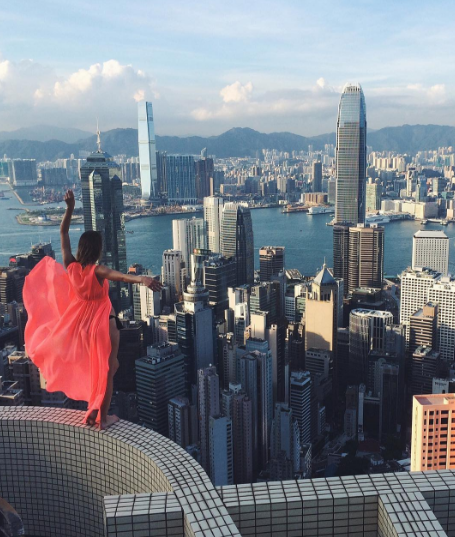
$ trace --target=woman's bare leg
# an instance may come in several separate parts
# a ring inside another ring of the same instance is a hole
[[[120,333],[116,325],[116,319],[110,319],[109,324],[111,344],[111,352],[109,358],[109,367],[106,392],[100,410],[100,429],[104,429],[120,419],[115,415],[109,416],[107,414],[110,406],[113,393],[113,382],[114,376],[119,366],[118,358],[117,357],[120,337]]]

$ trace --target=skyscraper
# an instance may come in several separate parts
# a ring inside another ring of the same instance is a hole
[[[455,356],[455,318],[454,314],[455,310],[455,280],[445,277],[440,281],[433,284],[428,290],[428,300],[438,304],[437,324],[438,328],[438,339],[437,348],[440,353],[442,359],[450,363],[454,362]]]
[[[81,180],[84,222],[85,231],[94,230],[100,232],[103,238],[103,250],[100,262],[112,269],[125,273],[127,272],[126,245],[123,209],[122,175],[120,166],[114,162],[112,157],[101,150],[101,144],[98,130],[98,150],[89,155],[86,162],[81,168]],[[129,307],[129,303],[126,284],[119,282],[110,282],[110,295],[114,306],[117,310]]]
[[[409,327],[410,317],[428,302],[428,290],[436,282],[440,281],[441,277],[440,273],[428,269],[424,270],[413,270],[408,267],[401,275],[401,290],[400,313],[400,324],[404,324],[408,328],[407,335],[407,340],[409,343]]]
[[[348,281],[344,282],[345,289],[347,287],[348,293],[352,293],[355,289],[368,287],[373,288],[382,288],[384,257],[384,227],[365,227],[362,225],[349,228]]]
[[[254,466],[253,462],[254,458],[254,441],[253,432],[254,426],[252,402],[244,392],[234,392],[230,389],[228,397],[230,401],[229,417],[232,421],[233,441],[234,469],[234,480],[236,484],[245,483],[251,483],[254,478],[253,470]]]
[[[197,413],[196,405],[190,405],[189,401],[186,397],[178,396],[169,400],[168,407],[168,416],[169,438],[185,449],[189,445],[196,444],[198,440]]]
[[[178,250],[165,250],[163,253],[162,278],[163,285],[169,286],[170,293],[169,302],[171,306],[180,299],[182,292],[182,273],[183,265],[182,252]]]
[[[211,194],[211,190],[210,185],[212,179],[213,182],[214,163],[212,158],[207,158],[206,156],[195,162],[195,175],[196,195],[199,201]]]
[[[286,403],[276,403],[274,410],[274,417],[271,429],[271,459],[270,464],[271,478],[283,480],[288,479],[292,479],[294,474],[298,473],[300,469],[300,436],[298,424],[293,415],[293,411]]]
[[[203,275],[204,279],[203,283],[209,294],[209,305],[213,308],[216,319],[224,318],[224,311],[229,308],[228,288],[235,287],[237,275],[236,268],[236,263],[235,259],[228,259],[220,255],[210,255],[204,262],[204,266]]]
[[[209,292],[203,287],[203,261],[204,257],[198,254],[193,254],[191,283],[183,294],[183,301],[175,305],[175,310],[177,326],[177,340],[184,356],[187,370],[187,378],[189,385],[196,385],[197,379],[197,371],[208,367],[213,361],[214,354],[213,341],[213,311],[208,305]]]
[[[254,470],[259,471],[265,468],[268,460],[268,451],[273,408],[272,362],[272,356],[270,351],[264,352],[257,350],[251,351],[238,358],[238,381],[252,402],[254,455]]]
[[[313,192],[322,192],[322,162],[317,161],[313,161],[313,170],[312,176],[313,174],[313,179],[312,188]]]
[[[226,257],[235,257],[237,262],[237,285],[249,284],[253,284],[254,280],[254,243],[253,230],[250,209],[237,203],[229,202],[224,205],[222,216],[220,240],[222,255]]]
[[[345,222],[354,225],[365,222],[365,195],[367,146],[366,142],[367,130],[365,98],[361,86],[357,84],[346,84],[342,93],[338,110],[336,156],[336,177],[337,183],[336,190],[335,223]]]
[[[209,442],[209,464],[208,473],[214,485],[217,486],[232,485],[234,481],[233,446],[232,427],[232,420],[224,416],[209,416],[208,430]]]
[[[167,187],[168,201],[172,203],[197,203],[195,179],[195,172],[194,157],[186,155],[168,155],[166,158],[166,171]]]
[[[180,351],[177,344],[155,344],[147,348],[147,356],[136,360],[136,381],[137,387],[139,420],[149,427],[163,435],[168,436],[168,402],[172,398],[186,394],[184,357]]]
[[[261,282],[271,281],[273,275],[277,275],[284,270],[285,264],[285,248],[281,246],[264,246],[259,250],[260,266],[260,278]]]
[[[386,352],[386,327],[393,325],[393,314],[389,312],[361,309],[355,309],[350,313],[349,324],[349,343],[350,347],[349,362],[349,380],[354,384],[367,383],[368,371],[368,356],[370,351],[374,350]]]
[[[203,218],[193,218],[189,219],[176,219],[172,221],[173,239],[173,249],[178,250],[182,252],[182,259],[189,272],[191,257],[195,248],[200,249],[207,249],[207,244],[205,224]]]
[[[215,196],[204,197],[204,220],[206,225],[207,237],[207,248],[212,251],[212,253],[221,253],[220,235],[221,223],[223,206],[224,202],[223,198]]]
[[[427,268],[441,273],[446,277],[448,273],[449,255],[449,239],[443,231],[432,231],[420,230],[413,235],[412,269],[423,268]]]
[[[311,442],[311,423],[312,419],[311,412],[311,390],[312,386],[311,375],[309,371],[291,371],[290,388],[290,406],[293,412],[293,416],[297,421],[299,427],[300,439],[300,444],[302,445]]]
[[[382,189],[381,185],[376,183],[370,178],[368,183],[366,185],[366,202],[365,206],[366,208],[366,212],[373,212],[377,211],[381,209],[381,203]]]
[[[201,464],[208,472],[210,468],[210,456],[209,423],[210,417],[215,417],[220,415],[220,401],[219,378],[216,372],[216,367],[212,366],[198,370],[197,374],[198,390],[198,402],[200,434],[201,458]]]
[[[437,333],[438,304],[435,304],[428,302],[409,318],[409,354],[413,354],[417,347],[422,346],[429,347],[436,350],[438,346]]]
[[[337,343],[338,313],[339,289],[338,284],[325,264],[321,270],[314,279],[307,293],[305,317],[305,350],[312,348],[327,350],[336,353]]]
[[[341,224],[333,225],[333,257],[334,277],[343,279],[344,283],[344,295],[348,296],[349,270],[349,225]]]
[[[151,102],[142,101],[138,103],[138,139],[139,149],[140,171],[142,195],[142,199],[145,200],[156,198],[159,193],[158,188],[156,150],[156,146],[153,115],[153,108]]]

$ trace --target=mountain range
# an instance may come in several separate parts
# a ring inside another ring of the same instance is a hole
[[[173,154],[199,154],[203,148],[207,148],[207,153],[221,158],[232,157],[254,156],[264,148],[290,152],[304,150],[308,150],[308,145],[313,145],[314,150],[322,150],[325,144],[335,144],[335,132],[312,137],[306,137],[287,132],[264,134],[249,128],[234,128],[220,135],[208,137],[192,136],[188,137],[166,136],[156,136],[156,149]],[[0,132],[0,156],[5,155],[10,158],[33,158],[42,161],[68,157],[72,154],[78,156],[80,150],[91,151],[96,148],[96,135],[84,136],[88,133],[74,129],[60,129],[42,126],[14,131],[14,138],[4,139],[6,132]],[[455,127],[432,125],[405,125],[397,127],[390,127],[368,132],[368,145],[377,151],[393,151],[403,154],[414,154],[418,151],[431,150],[446,146],[455,146]],[[113,155],[123,154],[129,157],[138,155],[137,130],[130,128],[122,129],[118,128],[101,134],[102,149]],[[56,135],[55,139],[44,139],[47,133]],[[78,132],[85,134],[77,139]],[[24,135],[23,139],[15,138]]]

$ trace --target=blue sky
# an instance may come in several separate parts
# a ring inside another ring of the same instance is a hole
[[[340,90],[347,81],[360,82],[365,92],[369,127],[376,128],[392,125],[430,123],[454,125],[455,37],[451,22],[455,15],[455,3],[451,1],[367,1],[324,0],[317,2],[252,0],[240,2],[173,0],[163,2],[141,0],[107,1],[16,0],[0,2],[0,131],[42,123],[93,130],[94,117],[99,116],[102,129],[136,126],[136,101],[146,98],[154,103],[157,134],[218,134],[234,126],[248,126],[265,132],[290,131],[305,135],[314,135],[334,130]]]

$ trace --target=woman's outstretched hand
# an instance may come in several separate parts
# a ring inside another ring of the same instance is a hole
[[[71,211],[74,210],[75,205],[75,201],[74,194],[72,190],[67,190],[66,194],[65,192],[64,200],[67,206]]]
[[[148,276],[141,276],[141,284],[146,286],[152,290],[155,291],[160,291],[162,287],[161,283],[155,279]]]

